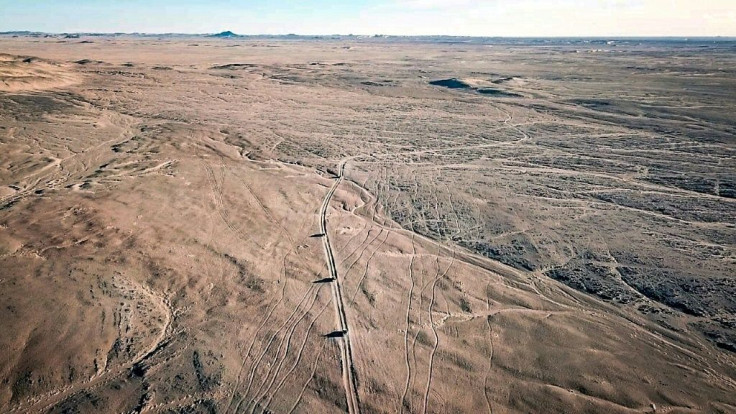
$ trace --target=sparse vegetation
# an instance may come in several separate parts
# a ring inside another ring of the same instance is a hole
[[[470,303],[465,297],[461,297],[459,301],[459,305],[462,311],[467,313],[471,313],[472,311]]]

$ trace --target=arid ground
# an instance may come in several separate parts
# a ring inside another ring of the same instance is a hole
[[[303,413],[417,413],[736,412],[736,48],[732,42],[449,42],[409,39],[218,39],[198,37],[4,37],[0,37],[0,332],[0,412]]]

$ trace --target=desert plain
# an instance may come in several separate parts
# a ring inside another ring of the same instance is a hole
[[[324,38],[223,38],[172,36],[0,36],[0,413],[111,413],[556,413],[736,413],[736,43],[727,41],[623,40],[488,40],[332,37]]]

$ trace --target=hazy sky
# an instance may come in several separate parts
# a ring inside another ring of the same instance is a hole
[[[244,34],[391,34],[424,35],[436,34],[492,36],[736,36],[736,0],[341,0],[75,0],[0,0],[0,31],[27,30],[54,32],[149,32],[210,33],[228,30]]]

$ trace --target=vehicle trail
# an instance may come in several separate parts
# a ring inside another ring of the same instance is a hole
[[[343,276],[343,280],[347,280],[348,276],[349,276],[352,269],[360,260],[364,254],[379,237],[380,237],[384,230],[383,228],[379,228],[379,232],[361,249],[360,253],[357,257],[347,268],[344,272]]]
[[[488,391],[488,378],[491,371],[493,367],[493,356],[494,352],[493,341],[493,329],[491,323],[491,319],[494,315],[488,315],[486,318],[486,322],[488,329],[488,334],[489,342],[491,347],[488,360],[489,361],[488,366],[484,378],[484,394],[489,412],[491,414],[493,413],[493,408],[490,397]]]
[[[287,326],[309,296],[313,289],[313,286],[310,286],[284,323],[280,326],[276,330],[269,339],[265,347],[257,360],[253,363],[249,372],[248,384],[243,395],[236,405],[234,411],[237,413],[240,407],[247,397],[253,384],[255,374],[263,359],[276,338]]]
[[[363,232],[368,225],[367,223],[364,223],[362,229],[351,236],[345,243],[342,247],[337,250],[337,253],[342,253],[347,250],[347,249],[356,237]],[[352,256],[368,238],[373,227],[372,224],[365,238],[353,251],[341,259],[338,264],[342,265],[346,260],[348,258]]]
[[[222,181],[218,183],[216,176],[211,166],[206,163],[202,163],[206,171],[208,181],[212,189],[213,196],[215,203],[215,209],[221,218],[223,222],[234,235],[241,240],[247,243],[252,243],[257,246],[262,250],[266,249],[251,237],[247,235],[238,227],[233,224],[229,214],[224,204],[223,195],[223,186],[225,178],[223,169],[221,180]]]
[[[281,221],[277,220],[271,211],[264,205],[262,201],[252,190],[249,184],[243,179],[241,179],[242,184],[246,190],[255,201],[260,208],[266,215],[271,222],[275,225],[279,227],[280,231],[289,241],[292,246],[296,244],[294,240],[291,235],[283,225]]]
[[[420,334],[423,330],[422,313],[421,311],[424,300],[424,291],[429,286],[429,282],[425,283],[425,275],[429,267],[424,264],[421,255],[415,254],[420,260],[419,260],[413,273],[417,275],[419,279],[418,284],[419,289],[417,301],[418,302],[415,326],[415,331],[411,343],[411,349],[412,365],[414,368],[414,374],[409,385],[410,390],[415,388],[415,383],[419,380],[418,376],[419,366],[417,362],[416,349],[416,344]]]
[[[406,324],[404,332],[405,354],[405,361],[407,373],[404,390],[399,405],[399,412],[404,412],[406,398],[411,380],[411,370],[409,354],[409,338],[410,316],[411,305],[414,287],[413,270],[414,259],[416,254],[416,247],[414,243],[414,237],[413,233],[411,238],[413,254],[412,254],[409,266],[409,276],[411,284],[408,299],[406,315]],[[405,408],[411,409],[410,404]]]
[[[317,367],[325,348],[327,342],[323,342],[322,346],[317,354],[314,362],[312,368],[310,376],[301,389],[300,393],[289,411],[289,414],[293,413],[297,407],[300,402],[307,387],[314,377],[316,372]]]
[[[345,158],[340,164],[336,178],[333,185],[325,196],[320,211],[320,229],[323,236],[323,244],[327,261],[329,272],[332,278],[332,291],[340,334],[336,339],[338,340],[341,354],[343,383],[346,395],[348,410],[351,414],[360,412],[357,390],[354,374],[354,368],[350,335],[340,281],[338,277],[337,268],[329,238],[327,226],[327,211],[331,200],[338,187],[343,180],[346,163],[351,158]]]
[[[276,385],[276,388],[272,390],[265,403],[263,409],[267,410],[272,401],[276,396],[295,370],[301,361],[311,332],[315,324],[319,320],[326,309],[330,305],[331,301],[327,301],[320,310],[312,321],[307,329],[307,331],[301,344],[295,360],[291,367]]]
[[[229,412],[235,401],[235,396],[239,387],[243,380],[243,375],[248,361],[251,356],[255,343],[261,332],[266,326],[276,310],[286,299],[286,292],[288,285],[288,279],[286,275],[287,261],[290,255],[294,253],[297,245],[286,230],[265,207],[252,191],[250,187],[243,181],[246,189],[261,207],[261,208],[267,215],[273,224],[277,225],[282,233],[291,241],[291,246],[288,251],[284,254],[280,271],[281,287],[279,298],[272,306],[268,308],[251,338],[249,345],[243,357],[243,361],[239,370],[235,385],[232,387],[225,412]],[[299,233],[305,227],[306,219],[301,222],[299,229]],[[245,397],[242,397],[237,404],[239,407]]]
[[[322,285],[320,285],[311,301],[309,306],[300,317],[292,322],[286,329],[286,333],[280,340],[272,361],[267,363],[268,369],[265,376],[263,377],[263,381],[256,391],[253,399],[245,406],[246,410],[251,406],[250,413],[254,412],[258,407],[258,402],[266,397],[269,389],[272,388],[278,376],[285,361],[288,356],[291,345],[292,338],[297,327],[310,313],[318,298]],[[284,347],[283,356],[279,357],[281,353],[282,347]],[[271,378],[269,383],[269,376]]]
[[[290,254],[293,253],[295,246],[292,246],[290,250],[284,255],[281,269],[282,279],[280,296],[277,302],[270,307],[264,316],[252,337],[249,345],[242,362],[235,385],[232,390],[227,408],[225,412],[228,412],[234,401],[237,388],[240,386],[243,372],[256,340],[263,328],[264,328],[276,309],[285,300],[288,281],[286,274],[286,262]]]
[[[455,258],[454,251],[450,263],[442,274],[435,277],[432,286],[430,304],[428,310],[431,330],[432,330],[434,337],[434,344],[429,356],[427,380],[425,391],[423,409],[423,413],[427,412],[428,403],[432,377],[434,356],[439,346],[439,337],[434,322],[432,309],[433,309],[436,298],[436,286],[438,281],[445,278],[454,263]],[[437,244],[438,251],[437,256],[437,268],[439,273],[440,265],[440,246]]]
[[[368,272],[369,265],[378,250],[384,245],[390,234],[387,230],[386,235],[381,243],[374,249],[372,253],[368,258],[362,275],[358,281],[355,290],[352,295],[350,299],[350,303],[353,304],[358,293]]]

